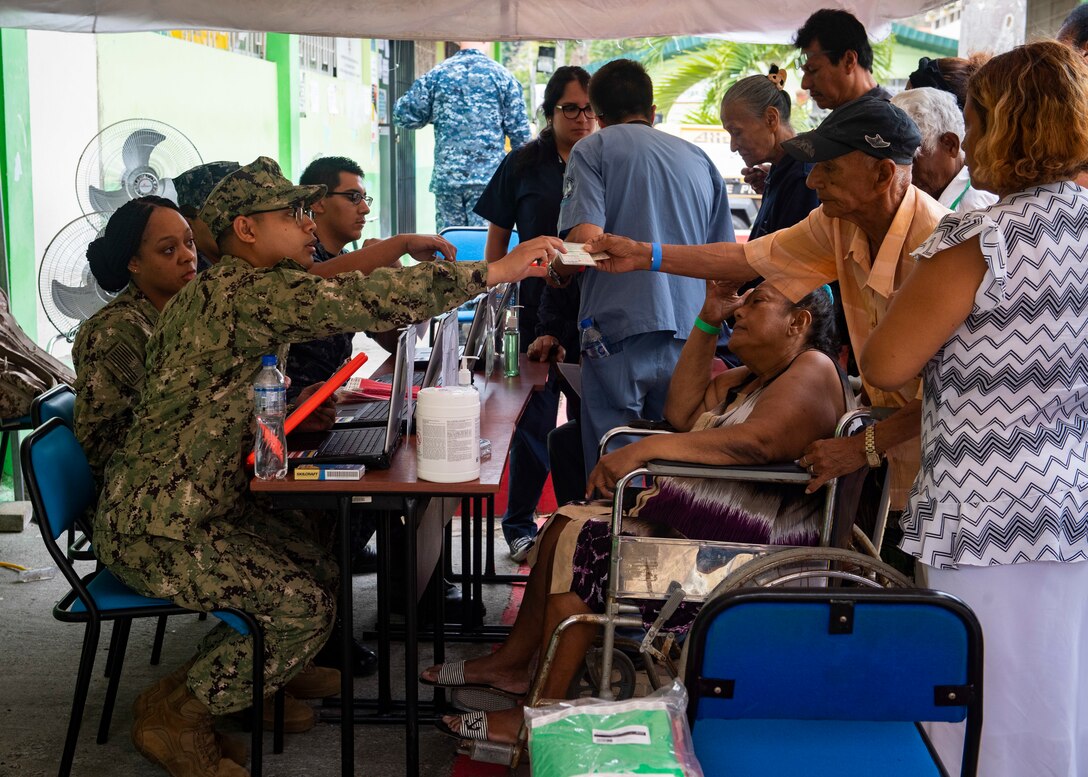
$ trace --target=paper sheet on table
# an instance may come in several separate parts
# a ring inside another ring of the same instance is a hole
[[[597,262],[607,258],[607,255],[603,253],[597,253],[591,254],[583,249],[584,244],[578,243],[564,242],[563,245],[568,253],[558,255],[560,262],[565,265],[595,267]]]

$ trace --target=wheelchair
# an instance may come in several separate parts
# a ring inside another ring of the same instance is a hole
[[[525,703],[532,707],[553,702],[540,696],[564,631],[577,623],[602,626],[601,646],[589,652],[584,673],[571,684],[571,694],[590,693],[605,700],[628,698],[637,690],[635,656],[639,659],[653,690],[679,675],[683,657],[674,635],[661,629],[683,601],[701,604],[731,589],[790,585],[910,588],[914,585],[899,572],[880,560],[878,550],[889,501],[887,477],[872,539],[853,525],[868,467],[831,481],[825,487],[818,546],[764,545],[634,536],[621,533],[626,489],[663,477],[715,479],[799,487],[809,482],[809,473],[795,463],[766,466],[712,466],[670,461],[652,461],[621,478],[616,484],[611,513],[612,549],[604,612],[573,615],[559,624],[552,636]],[[517,766],[523,751],[527,732],[524,724],[516,746],[474,740],[465,751],[475,760]],[[671,429],[657,423],[614,428],[601,439],[601,455],[616,438],[674,433]],[[841,417],[836,429],[836,437],[855,435],[874,420],[868,410],[855,410]],[[654,623],[647,630],[634,600],[663,602]],[[670,679],[663,679],[657,667],[663,667]]]

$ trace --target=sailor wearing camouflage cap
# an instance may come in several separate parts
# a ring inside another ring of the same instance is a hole
[[[195,217],[212,189],[221,179],[241,168],[239,162],[218,161],[198,165],[176,176],[172,179],[176,195],[175,199],[181,212],[187,217]]]
[[[125,440],[108,462],[94,523],[96,554],[117,577],[142,594],[170,599],[192,609],[213,610],[227,605],[262,614],[266,690],[273,693],[297,676],[326,641],[335,617],[336,565],[325,549],[295,523],[269,515],[250,493],[242,455],[253,447],[251,386],[265,354],[285,355],[288,344],[340,332],[394,329],[451,309],[493,285],[546,273],[538,261],[549,257],[563,245],[555,237],[529,240],[497,262],[425,262],[410,268],[382,268],[371,273],[343,272],[326,279],[305,271],[313,263],[314,223],[305,210],[326,188],[292,186],[271,159],[261,158],[217,183],[199,215],[216,232],[224,257],[178,292],[163,311],[146,345],[146,377]],[[251,639],[221,626],[188,665],[142,694],[131,732],[138,751],[177,777],[243,775],[248,772],[226,757],[211,717],[245,709],[251,701],[246,668],[253,660]]]
[[[198,218],[198,213],[209,193],[222,178],[238,170],[241,165],[236,162],[219,161],[203,164],[190,169],[176,176],[173,181],[179,211],[189,223],[197,249],[197,270],[203,271],[219,260],[219,251],[214,237],[204,223]]]
[[[326,186],[296,186],[284,177],[278,163],[267,157],[260,158],[221,179],[208,196],[198,216],[208,227],[217,240],[230,228],[235,218],[291,208],[306,209],[326,195]]]

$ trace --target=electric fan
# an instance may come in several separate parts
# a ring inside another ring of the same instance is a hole
[[[117,295],[102,289],[91,272],[86,253],[88,245],[104,231],[111,214],[107,212],[92,212],[69,223],[57,233],[46,248],[39,270],[38,284],[39,296],[47,317],[62,337],[72,343],[80,325]]]
[[[76,172],[76,191],[83,213],[113,212],[126,202],[142,196],[155,195],[176,200],[176,192],[172,181],[173,177],[202,163],[202,158],[192,142],[174,127],[159,121],[146,119],[127,119],[106,127],[90,141],[80,157]]]

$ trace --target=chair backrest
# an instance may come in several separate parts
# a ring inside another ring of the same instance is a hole
[[[977,619],[966,605],[953,597],[932,591],[872,589],[796,590],[776,589],[746,589],[712,599],[701,610],[689,635],[689,652],[685,676],[690,697],[688,715],[693,728],[703,719],[779,719],[899,721],[968,721],[968,738],[981,732],[982,666],[982,634]]]
[[[60,418],[71,428],[74,424],[75,391],[66,384],[59,384],[33,399],[31,406],[31,415],[32,423],[36,428],[52,418]]]
[[[43,538],[53,559],[73,584],[71,577],[75,572],[57,540],[63,534],[67,533],[97,500],[97,489],[86,457],[71,428],[59,418],[51,418],[28,435],[21,443],[21,459],[25,481]]]
[[[439,234],[457,248],[457,261],[484,261],[488,227],[455,226],[443,229]],[[517,230],[513,229],[507,249],[507,251],[520,243]]]

